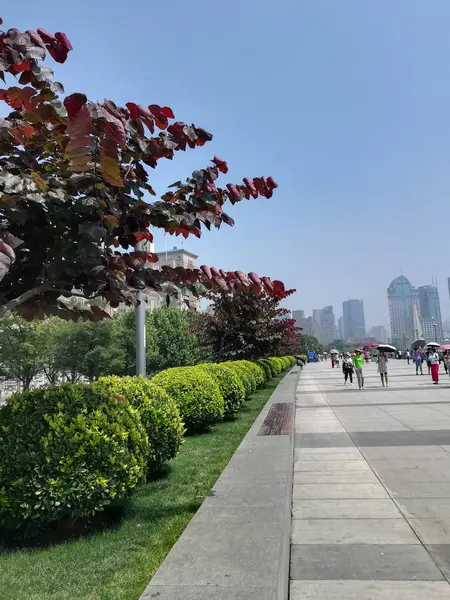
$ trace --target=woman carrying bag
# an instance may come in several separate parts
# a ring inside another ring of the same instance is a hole
[[[352,359],[349,353],[345,353],[343,359],[342,368],[344,375],[344,384],[346,385],[348,379],[350,379],[350,385],[353,386],[353,375],[354,367]]]

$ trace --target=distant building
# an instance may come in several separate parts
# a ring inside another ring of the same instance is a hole
[[[344,320],[342,315],[338,320],[338,337],[337,339],[345,340],[344,327]]]
[[[293,310],[292,313],[292,317],[296,322],[297,326],[301,326],[297,324],[305,319],[305,311],[303,310]]]
[[[421,327],[421,337],[423,337],[426,342],[435,341],[443,341],[443,335],[440,337],[438,333],[438,329],[436,321],[433,319],[421,319],[420,323]]]
[[[194,269],[198,268],[197,263],[198,256],[182,248],[175,247],[171,250],[160,252],[158,254],[159,261],[151,266],[156,269],[160,270],[163,266],[178,267],[182,267],[188,269]],[[189,309],[197,311],[201,311],[201,301],[188,291],[184,291],[177,295],[173,295],[169,296],[169,305],[176,308],[183,309]],[[167,294],[155,291],[148,291],[145,295],[146,310],[151,310],[167,305]],[[154,252],[154,245],[147,242],[144,246],[144,250],[148,252]],[[118,310],[122,311],[130,310],[132,307],[121,305]]]
[[[305,317],[305,318],[298,321],[296,321],[296,326],[302,328],[303,330],[303,334],[308,335],[313,335],[313,330],[314,326],[312,317]]]
[[[321,319],[321,323],[322,343],[327,344],[335,340],[335,315],[332,306],[326,306],[322,311]]]
[[[437,340],[442,341],[444,337],[438,289],[436,283],[415,289],[403,275],[393,280],[388,289],[388,297],[392,342],[397,348],[409,347],[414,340],[423,337],[428,341]]]
[[[366,336],[366,330],[363,300],[357,299],[352,299],[343,302],[343,313],[344,339],[362,338]]]
[[[376,342],[386,342],[388,337],[387,334],[386,330],[384,326],[378,325],[380,326],[373,326],[369,332],[369,336],[375,339]]]
[[[415,302],[416,294],[415,290],[407,278],[402,275],[392,281],[387,290],[391,331],[392,343],[399,348],[409,347],[416,338],[413,315],[413,306]]]
[[[419,302],[420,316],[422,327],[422,333],[427,340],[427,337],[424,330],[424,323],[430,321],[436,325],[436,333],[438,341],[442,341],[444,339],[441,313],[439,295],[437,286],[433,285],[426,285],[417,288]],[[434,325],[432,325],[433,330],[432,339],[435,340]]]

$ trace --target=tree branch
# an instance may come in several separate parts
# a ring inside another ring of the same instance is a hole
[[[7,311],[11,310],[24,303],[30,299],[44,292],[53,292],[68,296],[80,297],[90,301],[102,295],[100,294],[91,297],[87,297],[82,292],[72,291],[69,292],[67,289],[51,287],[54,284],[45,283],[28,290],[16,298],[8,302],[0,307],[0,319],[5,315]],[[56,282],[61,286],[62,282]]]

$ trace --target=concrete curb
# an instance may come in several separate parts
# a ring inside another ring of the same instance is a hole
[[[295,395],[298,378],[298,368],[294,367],[281,380],[207,497],[144,591],[140,600],[288,600],[289,576],[293,466],[294,453]],[[280,403],[293,404],[292,419],[289,435],[257,435],[272,406]]]
[[[294,462],[295,434],[296,396],[295,389],[292,401],[293,406],[289,446],[289,453],[288,474],[286,484],[284,514],[282,522],[282,538],[280,552],[277,583],[275,593],[274,600],[288,600],[290,592],[290,565],[291,543],[292,519],[293,478]],[[300,378],[302,370],[300,368],[296,382]]]

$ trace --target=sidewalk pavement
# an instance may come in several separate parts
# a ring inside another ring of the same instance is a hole
[[[365,367],[366,387],[359,391],[357,384],[345,387],[341,369],[331,369],[330,362],[306,365],[297,386],[295,428],[295,451],[291,545],[291,600],[450,600],[450,437],[450,378],[441,372],[441,385],[433,387],[429,375],[416,376],[414,366],[392,359],[389,363],[389,389],[384,389],[373,362]]]
[[[157,572],[141,597],[141,600],[286,600],[288,595],[293,458],[293,417],[298,368],[294,367],[282,380],[206,499]]]

